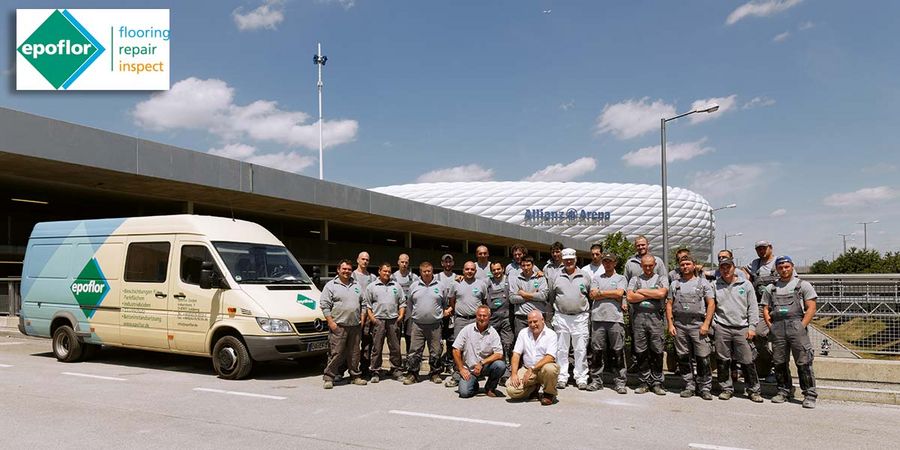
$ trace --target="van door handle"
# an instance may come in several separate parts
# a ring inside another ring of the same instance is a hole
[[[162,292],[159,291],[155,293],[155,295],[156,297],[161,299],[162,298],[166,298],[167,296],[168,295]]]
[[[187,296],[183,293],[180,293],[173,295],[173,297],[180,300],[184,300],[186,297]]]

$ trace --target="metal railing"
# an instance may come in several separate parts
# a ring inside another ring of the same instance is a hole
[[[17,316],[21,308],[21,301],[20,290],[21,280],[18,278],[0,278],[0,316]]]
[[[813,323],[815,330],[811,335],[817,354],[824,354],[849,352],[855,356],[900,356],[900,274],[839,274],[817,275],[805,274],[800,277],[811,283],[815,288],[818,295],[817,310]]]

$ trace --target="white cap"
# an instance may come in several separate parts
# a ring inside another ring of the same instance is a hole
[[[571,248],[566,248],[561,251],[562,256],[562,259],[576,259],[576,250]]]

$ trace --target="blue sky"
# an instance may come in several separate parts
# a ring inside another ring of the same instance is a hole
[[[318,39],[329,59],[325,69],[326,150],[325,175],[330,180],[367,188],[426,180],[515,180],[526,179],[658,183],[659,116],[684,112],[712,98],[723,106],[717,114],[685,117],[669,124],[669,184],[696,190],[715,207],[734,202],[739,207],[717,213],[719,247],[723,232],[744,234],[728,241],[746,261],[756,239],[772,239],[777,251],[807,262],[841,251],[840,233],[856,232],[854,245],[862,246],[861,220],[881,220],[869,228],[868,245],[883,251],[900,251],[900,155],[894,136],[900,99],[900,34],[896,30],[900,2],[856,2],[815,0],[641,1],[624,2],[527,0],[438,2],[343,0],[242,1],[67,2],[68,8],[171,8],[172,90],[162,95],[143,92],[87,92],[41,93],[14,91],[13,44],[0,47],[5,89],[0,90],[2,106],[206,152],[212,151],[317,177],[315,68],[311,60]],[[3,36],[13,37],[14,9],[22,2],[4,2]],[[27,8],[60,7],[57,2],[29,1]]]

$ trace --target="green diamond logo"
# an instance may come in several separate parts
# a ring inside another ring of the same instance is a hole
[[[77,278],[70,287],[72,293],[78,303],[84,311],[87,318],[91,319],[96,311],[96,307],[100,305],[107,294],[110,288],[96,258],[92,258],[85,266]]]
[[[297,298],[296,301],[300,304],[312,310],[316,309],[317,305],[316,301],[302,294],[297,294]]]
[[[66,10],[56,10],[16,49],[55,89],[66,89],[104,52],[104,47]]]

